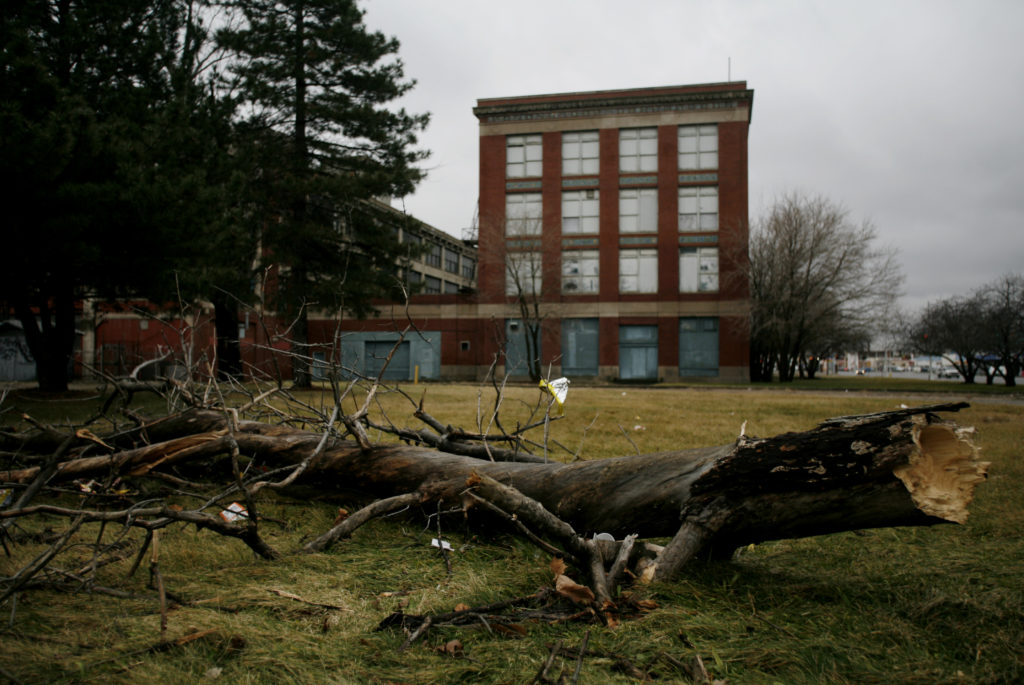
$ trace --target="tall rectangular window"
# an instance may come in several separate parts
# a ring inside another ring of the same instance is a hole
[[[441,293],[441,279],[439,278],[427,275],[425,278],[425,282],[424,293],[429,294],[437,294]]]
[[[541,252],[509,252],[506,256],[506,295],[516,296],[537,294],[541,292],[542,282],[541,267],[542,263]]]
[[[467,279],[473,280],[476,275],[475,273],[476,263],[474,259],[470,257],[464,256],[462,258],[462,276]]]
[[[506,236],[521,236],[540,235],[542,223],[542,198],[541,193],[518,193],[506,195]]]
[[[562,335],[562,374],[568,376],[597,376],[599,371],[599,318],[577,318],[575,319],[563,319],[561,323]]]
[[[599,191],[594,190],[562,192],[562,231],[566,234],[597,234],[599,230]]]
[[[620,129],[619,137],[620,172],[644,172],[657,170],[657,131],[655,127],[645,128]]]
[[[457,274],[459,271],[459,253],[446,247],[444,250],[444,260],[445,270],[450,273]]]
[[[565,251],[562,255],[562,291],[567,294],[582,293],[597,293],[599,288],[599,254],[597,250],[582,250],[578,251]]]
[[[719,227],[718,204],[718,187],[686,187],[679,189],[679,200],[678,205],[679,217],[678,224],[680,232],[694,232],[717,231]]]
[[[624,380],[635,379],[656,379],[658,374],[658,327],[654,325],[619,325],[619,377]]]
[[[598,175],[599,140],[597,131],[586,131],[584,132],[568,132],[562,134],[562,175]]]
[[[718,169],[718,132],[717,125],[701,125],[699,126],[680,126],[678,130],[678,147],[679,169]]]
[[[442,248],[440,244],[432,242],[429,242],[427,246],[427,251],[425,257],[425,262],[430,266],[440,268],[441,262]]]
[[[540,177],[542,173],[542,137],[539,133],[534,135],[527,135],[507,136],[506,143],[506,178],[531,177]]]
[[[719,376],[719,322],[717,318],[709,317],[688,317],[680,319],[679,334],[679,376]]]
[[[406,245],[405,254],[413,258],[419,258],[422,241],[422,237],[407,230],[403,231],[402,242]]]
[[[680,293],[709,292],[718,292],[719,286],[718,247],[685,247],[680,249],[679,267]]]
[[[620,189],[619,210],[619,227],[620,233],[657,233],[657,189],[650,188],[648,189]]]
[[[619,257],[619,281],[621,293],[657,293],[658,258],[656,249],[621,249]]]

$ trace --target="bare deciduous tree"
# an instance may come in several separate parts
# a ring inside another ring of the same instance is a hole
[[[982,292],[985,302],[985,334],[987,351],[993,356],[998,358],[999,364],[993,367],[994,374],[986,371],[987,381],[991,383],[993,374],[1002,375],[1007,386],[1016,386],[1016,378],[1024,367],[1024,275],[1016,274],[1003,276],[984,288]]]
[[[543,332],[549,313],[543,303],[559,279],[557,269],[545,266],[541,242],[542,238],[541,219],[528,211],[520,215],[511,215],[505,220],[503,228],[504,239],[500,248],[491,252],[488,258],[500,263],[505,279],[505,294],[511,309],[518,315],[519,322],[515,330],[506,330],[506,370],[523,365],[531,379],[536,382],[544,376],[544,367],[541,347]]]
[[[985,345],[982,299],[978,293],[967,296],[959,296],[929,303],[911,327],[908,338],[913,349],[924,354],[942,357],[952,364],[968,384],[974,383],[974,378],[980,368]]]
[[[751,328],[751,375],[753,380],[770,380],[776,367],[781,381],[792,381],[800,362],[867,339],[876,325],[887,317],[899,293],[903,278],[893,251],[876,245],[877,231],[868,221],[857,225],[850,218],[847,210],[827,199],[793,193],[780,198],[754,227],[750,240]]]
[[[954,366],[966,383],[971,384],[978,373],[984,373],[990,385],[997,374],[1003,377],[1007,385],[1014,386],[1024,363],[1024,275],[1005,275],[995,281],[980,288],[967,295],[956,296],[929,303],[921,313],[907,326],[906,340],[910,348],[921,353],[943,357]]]

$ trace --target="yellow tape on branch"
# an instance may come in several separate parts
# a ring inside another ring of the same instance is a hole
[[[549,381],[545,380],[541,380],[539,384],[541,388],[551,394],[558,406],[560,414],[564,413],[564,404],[567,394],[570,381],[564,377]]]

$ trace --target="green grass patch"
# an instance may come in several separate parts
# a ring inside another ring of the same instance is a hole
[[[1024,405],[987,399],[951,418],[976,428],[985,459],[992,461],[990,480],[978,487],[967,525],[878,530],[768,543],[740,550],[732,561],[690,566],[678,580],[636,590],[659,607],[612,630],[593,625],[525,623],[525,637],[477,628],[440,629],[404,652],[398,651],[405,634],[373,629],[390,612],[425,613],[530,594],[551,581],[547,557],[516,537],[482,530],[456,513],[442,518],[442,528],[454,548],[451,577],[430,541],[437,531],[418,517],[401,516],[373,522],[325,554],[291,554],[276,562],[260,561],[241,543],[179,524],[164,530],[158,565],[167,589],[180,601],[169,606],[166,631],[161,635],[159,606],[149,585],[148,554],[135,576],[127,577],[142,535],[127,534],[124,560],[97,569],[94,584],[136,593],[136,599],[113,598],[88,585],[70,593],[40,588],[19,593],[17,604],[1,606],[0,664],[6,674],[25,682],[83,682],[380,683],[419,682],[523,683],[535,676],[557,640],[577,649],[587,629],[595,656],[585,659],[580,683],[632,683],[608,655],[621,654],[666,682],[686,682],[661,654],[687,661],[699,653],[712,676],[736,683],[1005,683],[1024,679],[1024,508],[1019,497],[1024,484]],[[795,387],[648,389],[627,386],[571,388],[564,417],[550,424],[550,437],[569,451],[550,450],[554,459],[587,459],[727,443],[739,434],[768,435],[810,428],[826,418],[923,403],[918,390],[870,386],[885,393],[794,391]],[[330,526],[340,502],[297,502],[268,493],[260,497],[264,515],[286,523],[263,523],[269,544],[287,553]],[[432,384],[404,387],[438,419],[470,430],[487,425],[494,392],[469,385]],[[75,423],[92,414],[97,399],[57,403],[10,395],[2,421],[18,426],[23,411],[42,421]],[[64,530],[64,520],[49,518],[20,522],[0,561],[0,576],[11,576],[47,547],[26,536]],[[89,563],[97,540],[109,544],[122,533],[116,526],[87,525],[53,565],[74,570]],[[537,389],[514,386],[502,403],[506,429],[536,419]],[[406,397],[392,393],[381,395],[374,418],[418,428]],[[453,658],[437,648],[453,638],[462,641],[462,654]],[[329,398],[310,392],[301,398],[313,407],[328,407]],[[146,412],[160,413],[160,401],[142,398]]]

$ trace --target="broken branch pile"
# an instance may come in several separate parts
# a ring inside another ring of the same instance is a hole
[[[975,484],[984,479],[987,465],[979,460],[968,431],[937,416],[967,406],[961,402],[831,419],[812,430],[764,438],[742,435],[730,445],[572,463],[543,463],[519,450],[480,447],[480,440],[451,428],[443,437],[429,431],[400,434],[421,444],[368,444],[345,440],[330,427],[321,434],[281,424],[241,420],[232,412],[195,408],[101,440],[84,429],[69,437],[52,430],[23,436],[5,436],[6,450],[23,454],[27,445],[37,452],[47,445],[76,455],[61,462],[0,471],[0,480],[20,489],[43,480],[49,485],[75,478],[175,478],[175,468],[229,458],[238,482],[196,511],[178,511],[162,505],[138,505],[121,510],[84,511],[18,502],[0,513],[2,521],[43,513],[93,520],[119,521],[151,531],[179,520],[242,539],[266,559],[279,555],[258,536],[255,499],[261,488],[309,488],[376,501],[304,546],[307,552],[323,551],[373,517],[418,503],[426,509],[444,503],[501,517],[548,552],[560,554],[585,570],[597,599],[606,602],[625,570],[643,579],[669,579],[696,556],[721,556],[750,543],[875,527],[963,523]],[[246,500],[249,515],[233,523],[203,511],[228,496]],[[664,547],[634,543],[636,538],[672,538]],[[237,464],[241,456],[258,476],[244,477]],[[608,532],[617,541],[601,544],[593,535]],[[418,412],[431,427],[442,428],[420,408]],[[430,442],[450,447],[447,452],[422,445]]]

